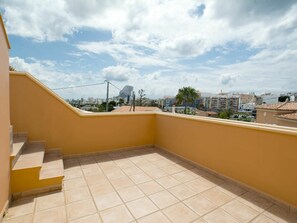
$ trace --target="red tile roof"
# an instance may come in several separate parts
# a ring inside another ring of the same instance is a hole
[[[277,117],[281,118],[293,120],[296,120],[297,122],[297,111],[296,113],[292,113],[288,114],[280,115]]]
[[[162,110],[157,107],[147,107],[139,106],[135,106],[135,112],[149,112],[160,111]],[[111,112],[130,112],[130,106],[122,106],[118,108],[117,108]],[[133,108],[131,108],[131,112],[133,112]]]
[[[257,109],[265,109],[274,110],[293,111],[297,111],[297,102],[279,102],[281,103],[271,104],[265,104],[257,106]]]

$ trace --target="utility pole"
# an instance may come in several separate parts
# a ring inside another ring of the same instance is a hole
[[[107,80],[104,81],[107,83],[107,89],[106,102],[106,112],[108,112],[108,107],[109,93],[109,81]]]

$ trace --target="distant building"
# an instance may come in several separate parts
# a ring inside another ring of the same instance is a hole
[[[253,93],[249,93],[251,94],[238,94],[239,98],[239,111],[244,112],[253,112],[255,109],[257,105],[261,105],[262,103],[262,98],[258,96],[257,96]]]
[[[256,107],[257,111],[256,122],[258,123],[271,124],[280,125],[284,126],[297,127],[297,118],[296,120],[297,112],[297,102],[291,102],[287,101],[287,102],[271,104],[264,104]]]
[[[203,99],[203,104],[205,109],[209,111],[214,111],[219,112],[219,111],[231,109],[233,111],[238,111],[239,105],[239,97],[237,96],[217,95],[219,96],[205,97]]]
[[[266,93],[261,95],[260,95],[262,99],[262,104],[274,104],[278,102],[278,97],[280,96],[270,93]]]
[[[281,94],[280,97],[288,96],[286,97],[288,97],[290,101],[297,101],[297,92],[289,92],[285,94]]]
[[[129,101],[131,94],[133,90],[133,86],[127,85],[120,91],[120,92],[118,97],[121,98],[122,98],[126,101],[125,102],[129,103]]]
[[[174,97],[164,97],[164,99],[163,103],[164,107],[173,107],[171,106],[175,105],[176,101],[176,98]]]
[[[139,106],[135,106],[135,112],[161,112],[162,110],[157,107],[149,107]],[[116,110],[111,111],[111,112],[133,112],[133,108],[132,107],[131,111],[130,110],[130,106],[121,106],[121,107],[114,109]]]

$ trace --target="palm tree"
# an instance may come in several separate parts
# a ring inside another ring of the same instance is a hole
[[[186,114],[187,107],[188,103],[192,103],[197,99],[200,97],[199,91],[196,91],[194,88],[190,87],[184,87],[178,90],[178,94],[176,96],[177,103],[180,104],[184,103],[185,104],[185,108],[184,113]]]

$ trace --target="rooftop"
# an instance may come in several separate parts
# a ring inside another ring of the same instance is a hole
[[[282,115],[278,115],[279,118],[282,118],[292,120],[297,120],[297,112],[295,113],[286,114]]]
[[[135,112],[147,112],[160,111],[162,110],[157,107],[147,107],[139,106],[135,106]],[[133,107],[127,106],[122,106],[112,111],[113,112],[128,112],[133,111]]]
[[[269,104],[265,104],[257,106],[257,109],[263,109],[274,110],[291,111],[297,111],[297,102],[279,102],[281,103]]]
[[[85,222],[89,223],[96,222],[142,222],[163,222],[198,222],[203,223],[230,222],[297,222],[297,215],[277,205],[255,192],[242,187],[187,161],[162,150],[151,147],[128,150],[85,156],[78,156],[64,159],[65,175],[63,190],[59,192],[47,193],[19,199],[13,202],[4,219],[4,223],[20,222],[24,223],[31,222]]]

